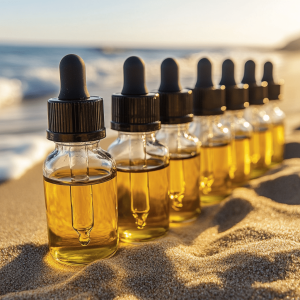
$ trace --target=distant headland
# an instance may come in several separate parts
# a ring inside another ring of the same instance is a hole
[[[278,49],[276,50],[292,51],[300,51],[300,37],[287,43],[284,47]]]

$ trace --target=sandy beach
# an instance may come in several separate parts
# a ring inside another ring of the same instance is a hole
[[[263,177],[250,181],[248,185],[237,189],[219,205],[203,208],[201,215],[195,222],[179,225],[172,225],[169,234],[155,241],[136,245],[127,245],[122,243],[116,255],[109,259],[98,261],[83,267],[74,267],[64,266],[54,261],[48,252],[46,219],[42,175],[42,163],[37,164],[18,180],[11,180],[0,184],[0,299],[202,299],[300,299],[300,86],[300,54],[283,54],[284,63],[280,75],[285,79],[284,100],[281,105],[286,114],[286,150],[284,162],[271,170]],[[110,135],[103,143],[103,148],[107,148],[113,139]]]

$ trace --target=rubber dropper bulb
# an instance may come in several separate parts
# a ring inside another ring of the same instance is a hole
[[[249,60],[245,63],[244,72],[244,76],[241,82],[244,84],[247,84],[256,85],[255,72],[255,62],[253,60]]]
[[[266,62],[264,65],[264,71],[262,79],[262,81],[265,81],[269,83],[270,85],[270,83],[274,83],[273,74],[273,64],[270,62]]]
[[[70,54],[65,56],[61,59],[59,67],[60,71],[60,78],[61,86],[60,93],[57,99],[64,100],[85,100],[91,97],[90,96],[86,85],[86,75],[85,64],[82,58],[74,54]]]
[[[162,62],[161,67],[161,83],[159,88],[159,92],[178,92],[182,90],[181,85],[179,81],[179,68],[178,64],[176,60],[172,58],[167,58]]]
[[[134,56],[130,56],[132,57],[127,58],[123,65],[124,83],[123,88],[121,94],[126,95],[143,95],[148,94],[148,91],[145,82],[145,65],[143,60],[138,57]]]
[[[236,83],[234,77],[234,64],[232,60],[228,59],[227,59],[223,62],[222,67],[222,75],[221,80],[219,84],[221,85],[225,85],[227,87],[232,86],[236,86]]]
[[[197,67],[197,81],[195,87],[198,88],[208,88],[213,87],[212,76],[212,66],[210,61],[206,58],[201,58],[203,59],[199,60]]]

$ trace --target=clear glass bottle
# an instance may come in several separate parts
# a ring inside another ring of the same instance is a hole
[[[100,141],[78,143],[56,143],[56,148],[45,160],[43,173],[44,177],[45,203],[46,203],[49,245],[50,253],[57,261],[68,264],[87,264],[95,260],[112,256],[116,251],[118,247],[117,200],[116,171],[115,163],[109,154],[100,148]]]
[[[231,180],[233,175],[232,168],[232,157],[231,134],[230,129],[222,124],[221,117],[226,109],[225,104],[225,85],[218,88],[214,87],[212,80],[211,68],[212,69],[211,63],[207,58],[203,58],[198,62],[197,69],[197,81],[193,93],[193,110],[194,118],[190,128],[190,133],[197,137],[201,143],[200,158],[200,179],[201,205],[211,205],[219,202],[231,193]]]
[[[232,179],[234,174],[232,167],[232,157],[231,134],[230,129],[221,123],[221,117],[217,115],[201,116],[195,115],[189,131],[201,141],[200,164],[200,177],[201,199],[201,205],[211,205],[219,202],[231,193],[232,189]]]
[[[155,132],[119,132],[117,140],[111,144],[108,150],[115,159],[118,173],[118,193],[119,223],[120,239],[125,242],[145,242],[164,235],[169,230],[169,209],[168,188],[169,166],[169,156],[168,149],[164,146],[156,141]]]
[[[245,119],[253,126],[253,134],[250,142],[251,164],[251,178],[256,178],[262,175],[270,168],[273,151],[272,148],[272,126],[270,117],[264,108],[266,108],[265,104],[268,103],[267,90],[268,82],[262,82],[260,86],[256,84],[255,75],[255,64],[251,59],[245,63],[245,71],[242,83],[249,85],[249,102],[250,106],[245,110]]]
[[[158,141],[168,146],[170,153],[170,181],[169,186],[170,208],[170,222],[184,222],[194,220],[199,214],[201,210],[200,205],[199,176],[200,178],[200,144],[197,138],[193,136],[189,133],[189,123],[177,124],[163,125],[157,135]]]
[[[268,94],[269,102],[266,106],[266,110],[271,119],[272,127],[273,152],[272,157],[272,165],[274,165],[282,162],[284,157],[285,139],[284,128],[285,116],[284,112],[280,109],[279,104],[281,100],[281,85],[274,82],[273,75],[273,64],[270,62],[266,62],[264,65],[264,72],[263,76],[262,81],[266,81],[268,84]]]
[[[227,127],[231,128],[232,140],[232,164],[233,176],[232,180],[233,186],[239,186],[244,184],[250,179],[251,167],[251,163],[250,142],[252,137],[253,131],[251,124],[244,119],[244,110],[231,110],[225,112],[224,123]]]
[[[282,162],[284,157],[285,139],[285,125],[284,127],[285,120],[285,116],[284,112],[280,109],[279,105],[279,101],[280,100],[276,101],[272,100],[274,101],[270,101],[266,109],[267,112],[270,117],[272,125],[272,142],[273,140],[272,149],[273,147],[272,156],[272,165],[275,165]]]
[[[259,105],[250,105],[247,109],[245,113],[245,117],[248,122],[252,125],[253,129],[253,133],[252,137],[250,141],[251,164],[251,178],[256,178],[262,175],[270,168],[271,164],[272,156],[273,152],[272,147],[272,126],[271,122],[270,117],[266,112],[263,106]]]
[[[49,250],[54,259],[62,263],[78,265],[87,264],[95,260],[110,257],[117,251],[119,240],[118,233],[116,165],[111,156],[100,147],[100,139],[105,138],[105,132],[103,110],[103,100],[98,97],[90,97],[85,84],[85,68],[83,60],[74,54],[63,57],[60,64],[61,82],[61,89],[59,97],[48,100],[48,125],[47,138],[57,143],[55,149],[46,159],[43,167],[45,199],[47,218],[49,245]]]
[[[228,59],[223,62],[222,69],[222,77],[219,85],[225,85],[226,99],[226,111],[222,119],[223,124],[230,128],[232,139],[232,169],[233,173],[232,182],[234,187],[239,186],[247,182],[250,178],[251,165],[250,148],[250,141],[253,133],[252,126],[244,118],[244,110],[247,105],[248,107],[248,84],[243,84],[237,85],[234,76],[234,64],[232,60]]]
[[[170,178],[169,186],[170,208],[170,222],[186,222],[194,220],[200,212],[200,193],[199,189],[200,163],[200,144],[197,138],[193,136],[189,133],[189,125],[193,118],[192,112],[193,110],[193,99],[192,90],[182,89],[179,80],[179,68],[177,62],[171,58],[167,58],[162,62],[161,69],[161,82],[159,90],[160,102],[160,119],[162,123],[161,129],[156,136],[157,140],[169,148],[170,156]]]
[[[118,177],[118,190],[119,224],[120,239],[125,242],[143,242],[155,239],[167,233],[169,226],[169,154],[168,148],[156,141],[155,133],[160,129],[159,112],[159,95],[154,93],[148,93],[145,83],[144,61],[137,57],[129,57],[124,64],[124,84],[122,93],[112,95],[112,116],[111,129],[119,131],[118,137],[110,146],[108,150],[116,161]]]

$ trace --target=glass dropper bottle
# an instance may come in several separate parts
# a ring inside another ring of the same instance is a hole
[[[271,130],[272,126],[270,117],[267,113],[265,104],[269,101],[267,97],[268,90],[267,89],[268,83],[264,81],[259,84],[256,83],[255,74],[255,64],[253,60],[249,60],[245,63],[244,76],[241,83],[249,85],[249,106],[245,111],[245,119],[253,126],[253,134],[250,142],[251,164],[251,171],[250,178],[256,178],[262,175],[270,168],[273,150],[272,149],[272,134]]]
[[[169,198],[168,194],[169,188],[169,153],[168,148],[158,142],[155,135],[161,127],[159,108],[159,95],[155,93],[149,93],[145,84],[145,68],[144,63],[139,57],[131,56],[124,63],[124,85],[121,93],[112,95],[112,114],[111,129],[118,131],[118,137],[109,147],[108,151],[116,160],[118,179],[118,195],[120,239],[125,242],[143,242],[152,240],[166,234],[169,228]]]
[[[264,65],[264,71],[262,81],[266,81],[268,84],[268,96],[269,102],[266,106],[266,110],[269,115],[271,119],[272,127],[272,138],[273,144],[272,165],[273,165],[283,162],[284,152],[285,139],[284,132],[284,127],[285,115],[283,111],[279,108],[279,103],[282,99],[281,92],[281,86],[279,83],[275,83],[273,77],[273,64],[270,62],[266,62]]]
[[[248,100],[248,84],[243,84],[237,85],[234,76],[234,64],[232,60],[226,59],[222,65],[222,77],[219,85],[225,85],[226,101],[226,111],[222,119],[223,123],[229,128],[231,129],[232,141],[232,168],[233,176],[232,180],[233,186],[239,186],[247,182],[250,178],[251,165],[250,150],[250,142],[253,132],[252,126],[244,118],[244,110],[249,105]]]
[[[182,89],[179,80],[179,68],[177,62],[172,58],[166,58],[161,65],[161,83],[158,91],[160,98],[160,118],[162,125],[156,136],[158,141],[165,145],[169,148],[170,156],[170,182],[169,186],[170,208],[170,222],[186,222],[194,220],[200,212],[200,195],[199,186],[200,164],[200,144],[197,138],[189,133],[189,127],[190,123],[193,119],[193,101],[192,90],[186,89]]]
[[[62,263],[76,265],[89,263],[95,260],[110,257],[117,251],[119,239],[118,234],[117,209],[116,168],[115,163],[111,156],[100,147],[100,142],[106,135],[104,124],[103,99],[97,96],[90,96],[86,86],[85,63],[79,56],[71,54],[64,57],[60,63],[60,71],[61,87],[59,97],[48,99],[48,123],[47,138],[56,144],[55,150],[46,158],[43,169],[45,198],[48,229],[49,246],[50,252],[54,259]]]
[[[200,140],[201,144],[200,178],[201,200],[201,205],[211,205],[219,202],[231,193],[232,160],[231,135],[230,129],[222,124],[221,117],[226,109],[225,102],[225,85],[217,88],[213,85],[211,74],[211,63],[207,58],[203,58],[198,62],[197,71],[197,82],[193,91],[193,108],[194,118],[189,131]]]

